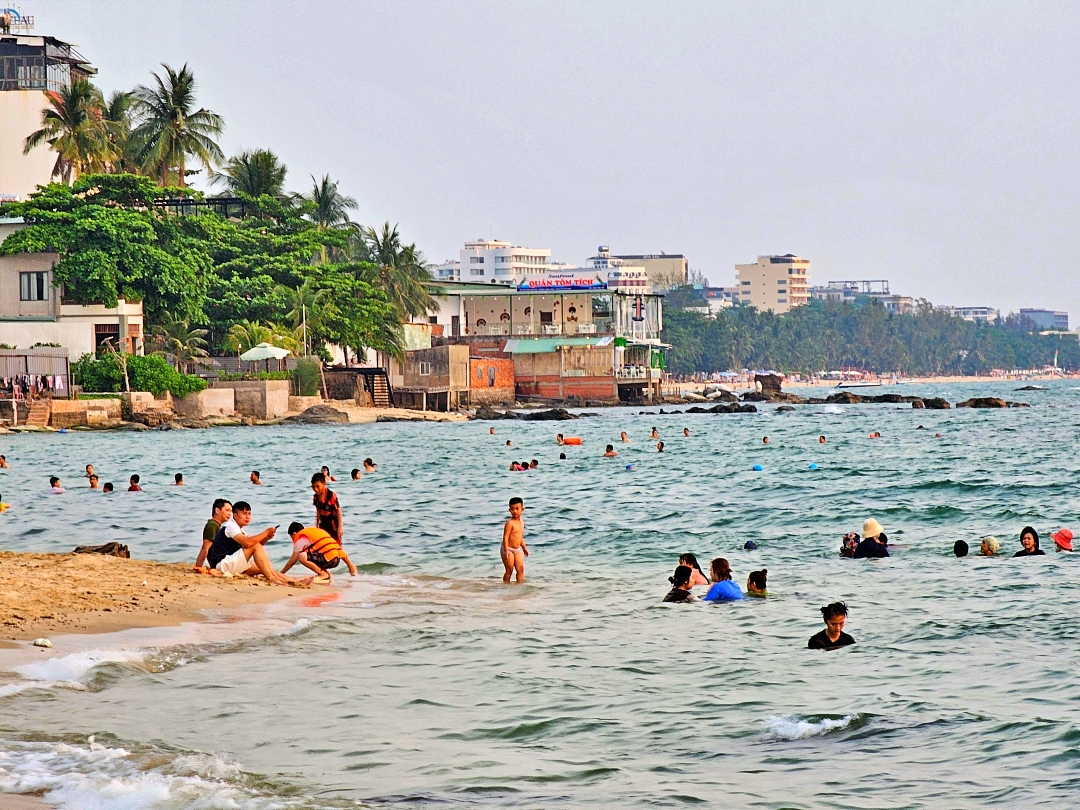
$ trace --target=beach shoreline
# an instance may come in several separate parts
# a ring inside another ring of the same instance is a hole
[[[229,610],[268,603],[298,594],[298,589],[272,585],[259,578],[245,576],[228,578],[196,573],[190,565],[121,558],[97,554],[58,554],[0,551],[0,639],[8,645],[54,634],[99,634],[134,628],[169,626],[202,619],[204,610]]]

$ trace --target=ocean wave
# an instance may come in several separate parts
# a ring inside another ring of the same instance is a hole
[[[213,755],[195,754],[171,755],[166,764],[153,767],[150,763],[161,762],[160,751],[146,757],[121,747],[101,745],[91,736],[85,744],[0,740],[0,792],[43,795],[46,801],[64,810],[132,810],[172,810],[176,808],[234,808],[238,810],[279,810],[300,805],[260,788],[237,764]]]
[[[145,651],[129,650],[89,650],[14,667],[14,671],[24,678],[31,681],[68,683],[81,682],[85,675],[97,666],[107,663],[123,663],[142,662],[149,653]]]
[[[765,718],[772,738],[783,740],[796,740],[826,735],[841,730],[860,727],[869,721],[867,716],[862,714],[851,714],[840,717],[821,715],[801,716],[797,715],[771,716]]]

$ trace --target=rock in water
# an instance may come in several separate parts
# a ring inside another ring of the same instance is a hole
[[[1009,406],[1005,401],[999,398],[989,397],[977,397],[956,403],[956,408],[1005,408]]]
[[[524,414],[520,418],[527,421],[560,421],[578,419],[576,415],[569,413],[566,409],[560,408],[555,408],[549,410],[532,412]]]
[[[926,409],[950,409],[951,407],[950,403],[946,400],[942,398],[926,398],[922,400],[923,404]]]
[[[327,405],[322,404],[311,406],[298,415],[286,418],[285,422],[301,424],[326,424],[347,423],[349,419],[347,414]]]

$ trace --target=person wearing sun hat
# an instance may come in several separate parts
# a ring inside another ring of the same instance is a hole
[[[1069,552],[1073,551],[1072,543],[1073,535],[1070,529],[1064,527],[1051,535],[1055,545],[1056,551],[1060,552],[1064,551]]]
[[[876,519],[870,518],[864,522],[862,533],[863,539],[855,550],[854,558],[858,559],[871,558],[886,558],[890,556],[886,545],[881,539],[884,534],[884,530]]]

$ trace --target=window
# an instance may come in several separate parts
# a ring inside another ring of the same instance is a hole
[[[787,299],[785,298],[778,298],[777,301],[780,304],[785,304],[787,303]]]
[[[429,324],[436,325],[438,324],[438,320],[437,316],[429,316]]]
[[[482,256],[478,257],[474,256],[475,257],[470,257],[470,264],[483,264],[485,260]]]
[[[484,268],[470,268],[470,276],[484,276]]]
[[[419,361],[419,372],[420,376],[430,376],[431,372],[431,363],[427,361]]]
[[[510,263],[512,257],[506,256],[495,256],[495,263]]]
[[[41,301],[48,300],[47,276],[47,272],[25,272],[20,274],[20,300],[27,301]]]
[[[742,286],[750,286],[752,282],[748,281],[743,281],[741,282]]]

